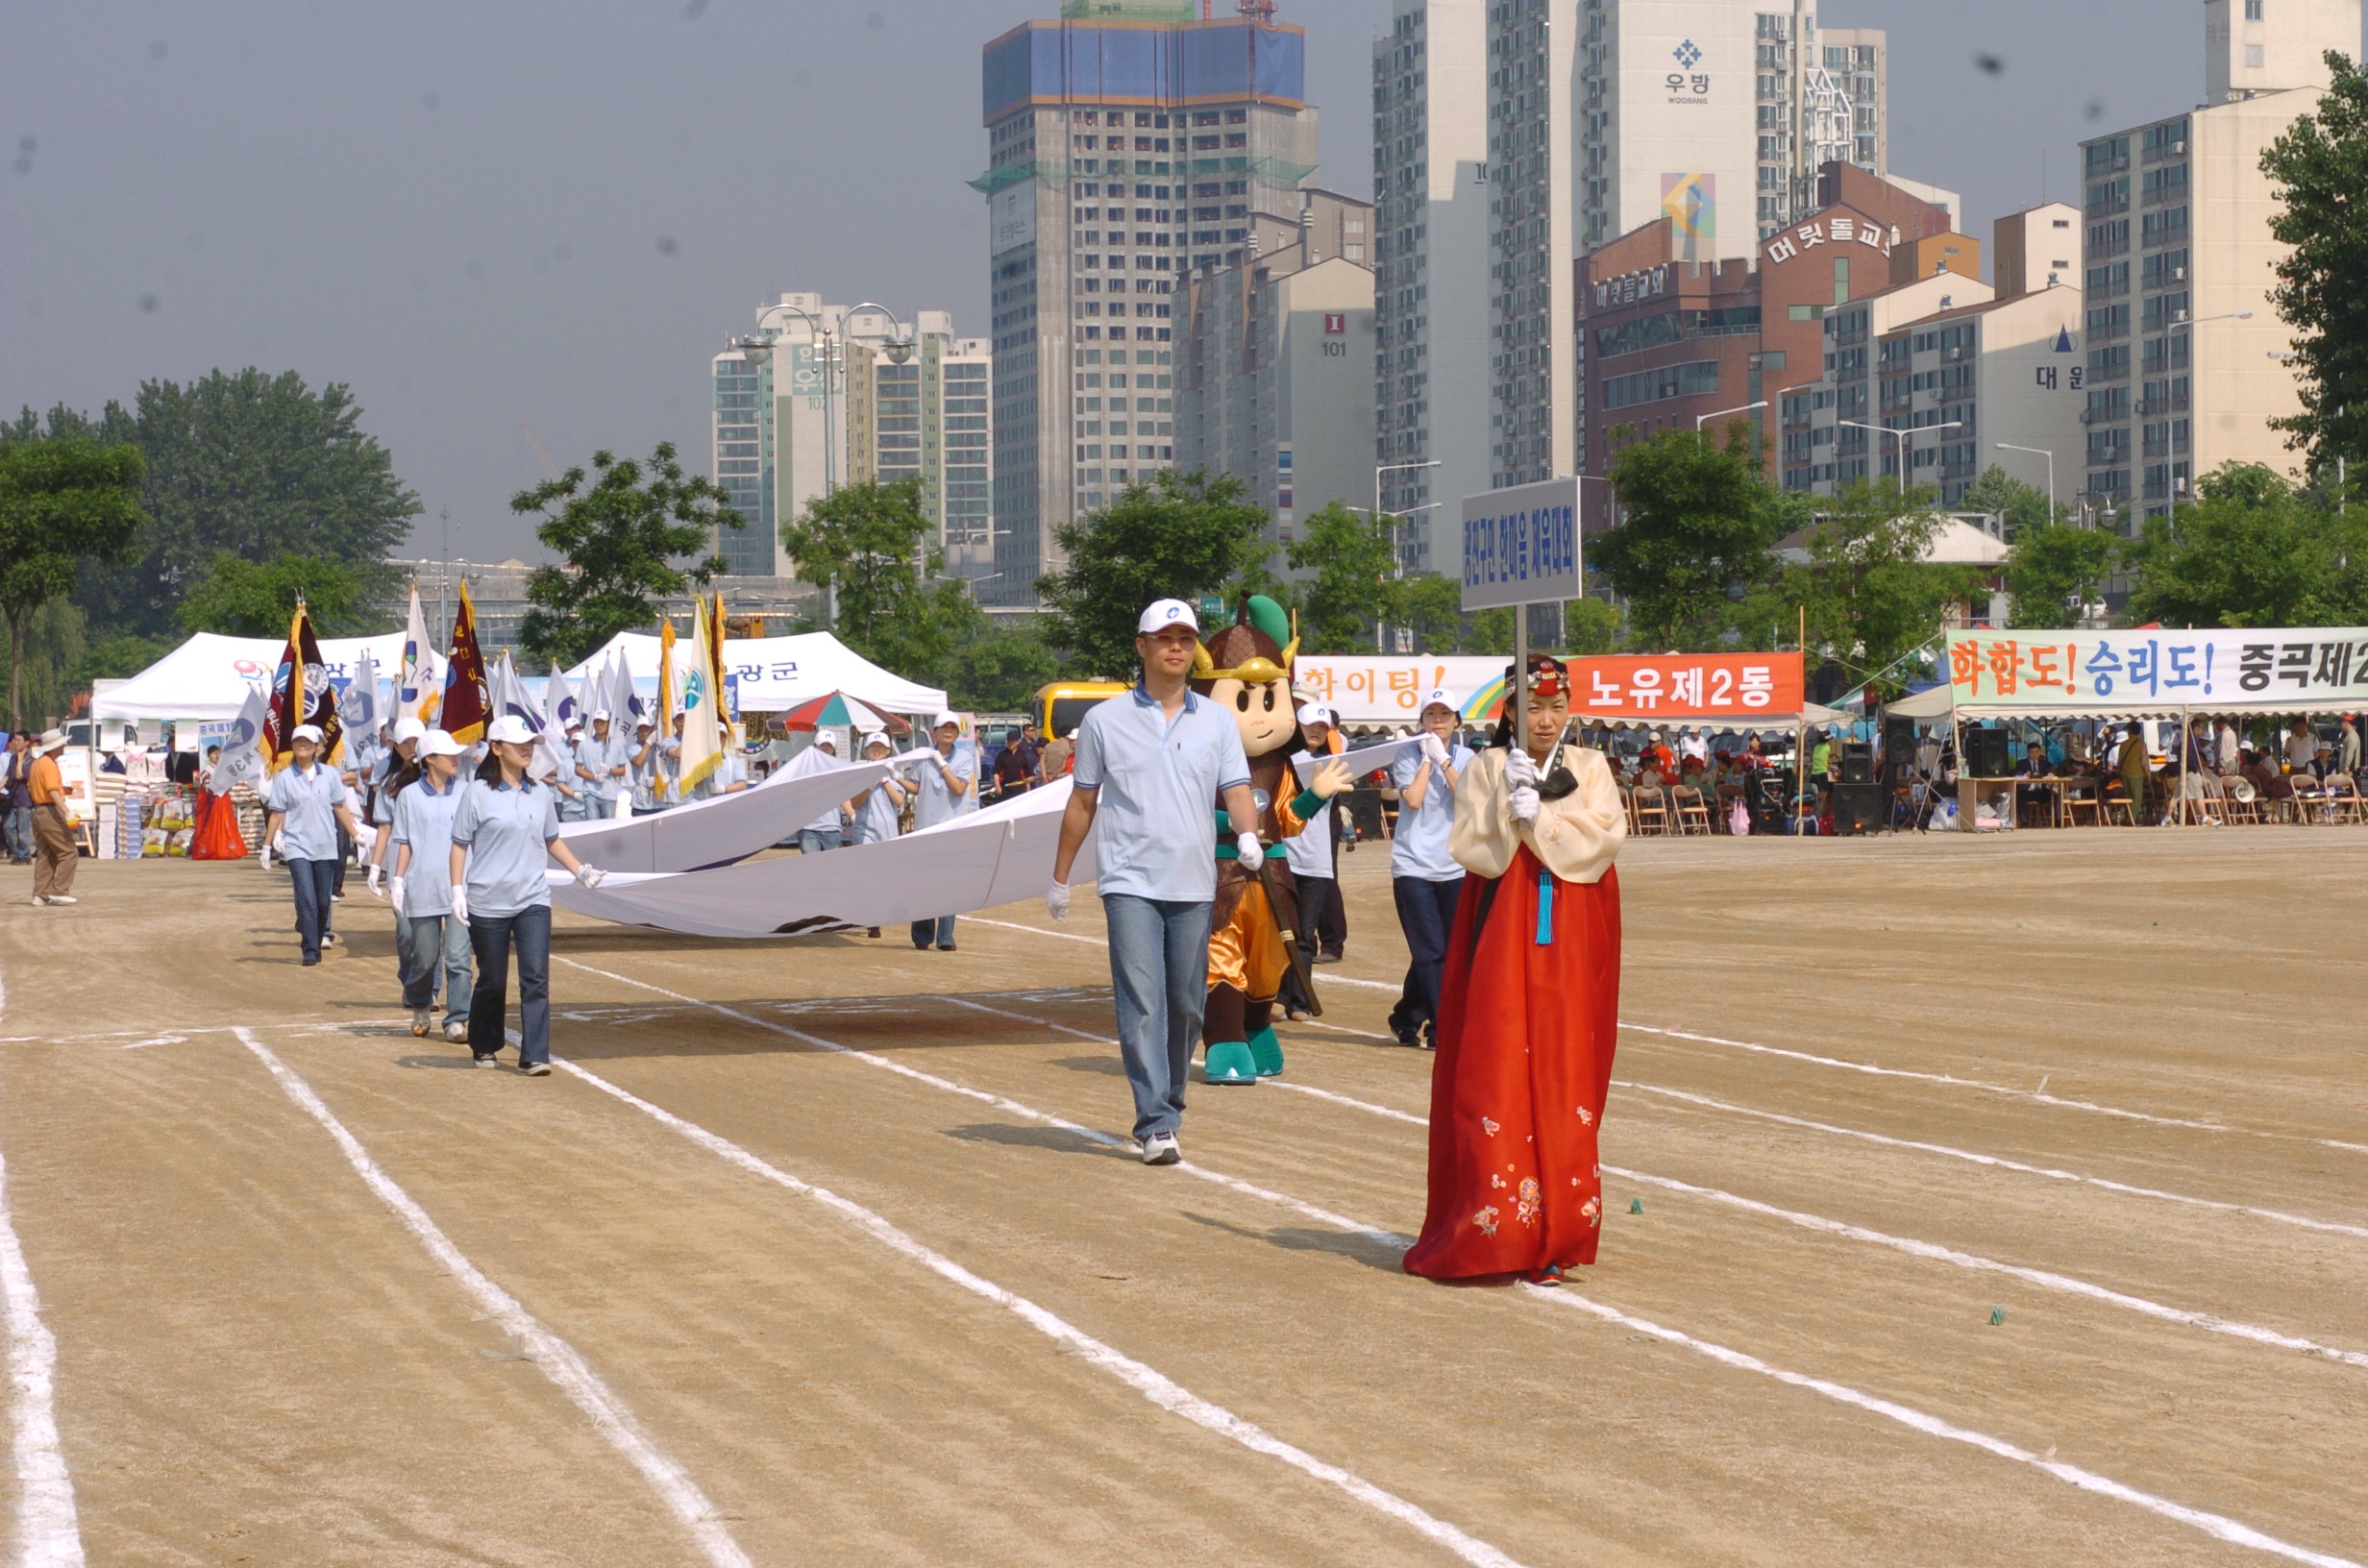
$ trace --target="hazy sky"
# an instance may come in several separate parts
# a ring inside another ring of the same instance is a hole
[[[758,5],[751,0],[402,0],[398,3],[12,0],[0,61],[0,407],[130,401],[141,380],[253,364],[349,384],[425,507],[414,547],[435,556],[448,505],[453,554],[483,559],[535,550],[506,498],[543,474],[519,429],[529,424],[561,466],[670,439],[703,473],[707,356],[782,289],[954,312],[957,331],[987,332],[981,201],[962,184],[985,163],[978,110],[978,46],[1054,0],[855,0]],[[1968,226],[1985,240],[1993,216],[2048,196],[2072,197],[2078,138],[2191,106],[2202,91],[2199,0],[1827,0],[1825,23],[1890,30],[1893,169],[1964,193]],[[1389,0],[1282,0],[1281,18],[1307,29],[1311,95],[1323,114],[1321,184],[1368,193],[1369,40],[1388,25]]]

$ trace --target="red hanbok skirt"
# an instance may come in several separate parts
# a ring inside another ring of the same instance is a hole
[[[230,796],[200,790],[189,853],[192,859],[214,860],[242,859],[248,854],[248,848],[238,828],[234,804]]]
[[[1597,1145],[1616,1046],[1621,932],[1616,872],[1591,886],[1554,880],[1525,845],[1503,878],[1467,877],[1457,911],[1440,1008],[1430,1122],[1427,1214],[1421,1235],[1403,1262],[1408,1272],[1440,1280],[1512,1275],[1593,1262],[1603,1217]]]

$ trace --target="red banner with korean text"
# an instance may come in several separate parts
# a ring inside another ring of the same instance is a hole
[[[1744,723],[1788,721],[1801,713],[1805,698],[1804,662],[1799,651],[1762,653],[1570,656],[1566,660],[1571,679],[1572,715],[1616,723]],[[1464,710],[1468,720],[1493,719],[1502,705],[1502,674]]]

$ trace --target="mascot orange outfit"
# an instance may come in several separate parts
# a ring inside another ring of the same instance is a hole
[[[1218,872],[1208,964],[1209,992],[1204,1016],[1204,1075],[1210,1083],[1245,1084],[1283,1071],[1283,1054],[1270,1023],[1274,1005],[1291,964],[1286,943],[1297,925],[1295,888],[1281,841],[1295,836],[1325,802],[1354,782],[1344,763],[1327,761],[1302,788],[1291,758],[1306,749],[1290,683],[1298,639],[1280,605],[1264,596],[1244,596],[1234,623],[1204,637],[1191,682],[1193,692],[1233,712],[1248,762],[1259,841],[1267,846],[1263,879],[1242,865],[1221,801],[1216,802]]]

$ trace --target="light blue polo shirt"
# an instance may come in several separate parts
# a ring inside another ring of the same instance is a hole
[[[1091,708],[1077,730],[1073,775],[1077,788],[1098,790],[1095,853],[1100,893],[1191,902],[1214,900],[1217,871],[1213,816],[1221,790],[1248,783],[1248,767],[1233,714],[1189,691],[1173,722],[1140,684],[1129,697],[1105,700]]]
[[[950,756],[939,756],[939,766],[921,760],[906,770],[919,791],[914,809],[915,829],[926,828],[976,810],[977,751],[969,742],[957,741]],[[953,796],[945,776],[946,772],[970,782],[972,787],[960,796]]]
[[[400,913],[410,919],[448,915],[451,910],[450,856],[454,824],[467,782],[458,774],[439,793],[425,774],[393,797],[391,845],[410,845],[411,857],[406,875],[405,907]]]
[[[899,806],[884,780],[868,791],[854,818],[854,841],[860,845],[885,842],[898,838],[900,830]]]
[[[1392,771],[1393,783],[1402,793],[1427,766],[1433,774],[1419,809],[1409,809],[1401,802],[1396,821],[1392,859],[1392,875],[1435,882],[1453,880],[1466,875],[1465,870],[1448,850],[1453,819],[1453,793],[1443,768],[1426,762],[1418,748],[1402,755]],[[1469,766],[1475,754],[1468,747],[1448,742],[1449,762],[1458,772]]]
[[[504,918],[549,902],[547,845],[559,837],[555,791],[529,782],[519,788],[475,779],[463,788],[451,831],[452,842],[467,848],[466,888],[471,914]]]
[[[318,763],[308,772],[290,764],[272,778],[265,796],[267,810],[284,815],[279,852],[284,859],[337,860],[338,853],[334,807],[351,804],[352,794],[334,769]]]
[[[622,731],[617,723],[612,722],[605,742],[594,738],[589,723],[575,748],[574,761],[597,776],[592,780],[573,779],[576,787],[604,802],[613,803],[620,794],[630,792],[631,784],[629,765],[626,777],[609,777],[609,769],[628,764],[639,745],[634,737]]]

